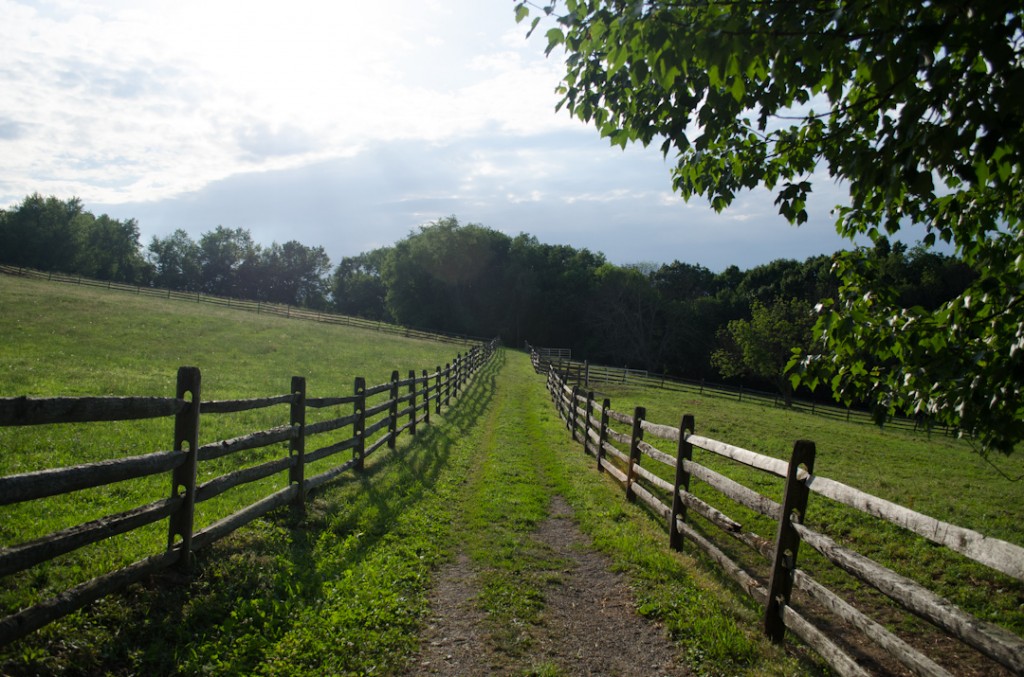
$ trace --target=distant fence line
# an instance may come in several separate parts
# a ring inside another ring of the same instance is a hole
[[[679,428],[647,421],[645,407],[636,407],[632,415],[612,410],[609,398],[598,404],[593,393],[570,383],[564,371],[547,370],[547,388],[561,418],[585,452],[597,458],[597,469],[617,479],[629,501],[640,501],[667,522],[670,546],[679,551],[687,538],[719,565],[724,573],[764,607],[763,630],[774,642],[782,642],[787,628],[809,645],[840,675],[868,675],[855,660],[791,604],[792,589],[798,589],[917,675],[950,675],[948,671],[814,579],[796,564],[800,546],[812,547],[832,563],[902,607],[1018,675],[1024,673],[1024,640],[1013,633],[969,614],[933,592],[803,524],[810,494],[814,493],[907,530],[1015,579],[1024,582],[1024,548],[936,519],[814,473],[815,443],[797,440],[789,463],[695,434],[693,415],[682,416]],[[693,460],[694,447],[785,480],[782,504]],[[691,481],[700,480],[730,501],[776,521],[775,540],[763,537],[691,493]],[[770,574],[759,580],[694,527],[688,511],[701,516],[714,528],[752,549],[769,566]],[[648,436],[675,443],[672,455],[656,448]],[[615,431],[613,424],[622,424],[629,432]]]
[[[411,328],[389,323],[287,305],[216,296],[198,292],[180,291],[91,279],[86,277],[55,272],[48,272],[0,264],[0,273],[15,276],[120,291],[152,297],[210,304],[250,312],[287,318],[314,321],[328,324],[360,328],[394,335],[467,345],[486,342],[487,338]]]
[[[573,360],[563,356],[568,349],[557,349],[534,347],[526,343],[526,349],[530,354],[535,370],[542,372],[553,370],[565,375],[570,381],[586,389],[599,384],[630,385],[754,402],[777,407],[784,406],[782,395],[749,388],[668,376],[663,374],[652,374],[648,371],[591,364],[586,361]],[[869,412],[848,407],[841,407],[802,400],[794,398],[788,409],[836,420],[875,425],[876,421]],[[927,420],[894,417],[885,421],[885,426],[894,429],[914,431],[925,431],[951,434],[948,426],[932,425]]]
[[[180,367],[175,397],[106,397],[0,398],[0,427],[174,417],[174,450],[0,477],[0,505],[9,505],[164,473],[172,475],[172,492],[168,498],[56,532],[42,538],[0,549],[0,576],[12,575],[94,543],[167,519],[168,548],[115,571],[100,575],[55,597],[0,619],[0,645],[6,644],[149,575],[172,566],[187,568],[193,553],[272,510],[288,505],[303,507],[307,494],[349,470],[362,471],[365,459],[386,444],[392,450],[400,433],[416,434],[418,424],[426,424],[464,390],[469,379],[494,355],[497,339],[458,355],[451,363],[430,373],[410,371],[404,380],[396,370],[388,382],[368,388],[363,377],[356,378],[352,396],[307,398],[305,377],[292,377],[290,393],[254,399],[201,402],[201,374],[197,367]],[[290,419],[286,425],[200,446],[197,437],[201,416],[248,411],[282,405],[289,405]],[[287,471],[288,486],[201,529],[195,523],[195,506],[231,489]],[[197,485],[199,465],[240,452],[287,442],[288,455],[253,466],[236,469]],[[352,415],[306,424],[307,410],[351,405]],[[309,465],[351,449],[352,457],[312,477],[305,476]],[[331,442],[310,451],[311,441],[334,431]],[[349,436],[337,440],[337,430],[349,429]]]

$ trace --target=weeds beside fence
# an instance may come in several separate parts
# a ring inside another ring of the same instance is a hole
[[[928,655],[928,647],[914,646],[885,627],[890,621],[878,622],[811,576],[809,568],[797,565],[801,547],[820,553],[824,565],[834,565],[887,598],[896,606],[924,620],[1014,674],[1024,674],[1024,640],[1012,632],[967,613],[933,591],[807,526],[810,494],[819,494],[837,505],[892,524],[1010,578],[1014,587],[1024,580],[1024,548],[928,516],[814,473],[815,444],[808,441],[796,441],[789,463],[695,434],[693,416],[682,416],[679,428],[647,421],[644,406],[630,414],[614,411],[608,398],[598,405],[592,392],[570,384],[566,374],[547,369],[547,387],[561,418],[585,452],[596,458],[597,469],[614,477],[623,487],[627,500],[641,502],[667,523],[671,548],[681,549],[685,540],[695,544],[764,609],[763,631],[774,641],[781,642],[787,630],[797,635],[827,661],[838,675],[869,675],[860,662],[867,660],[860,648],[872,644],[905,669],[916,675],[947,675],[951,673]],[[780,502],[693,459],[695,448],[709,459],[725,459],[753,471],[752,485],[760,488],[776,477],[784,480]],[[731,505],[758,519],[769,518],[775,538],[759,534],[711,504]],[[674,455],[658,449],[649,438],[657,438],[675,444]],[[737,549],[714,538],[721,534],[746,547]],[[690,486],[702,480],[702,501]],[[750,560],[761,570],[747,571]],[[793,595],[794,589],[803,593],[799,603]],[[615,430],[615,423],[624,426],[629,432]],[[879,671],[892,671],[883,664]]]
[[[145,296],[221,306],[233,309],[287,318],[314,321],[334,325],[355,327],[399,336],[468,345],[486,342],[484,338],[417,329],[384,322],[287,305],[216,296],[199,292],[180,291],[90,279],[85,277],[55,272],[46,272],[0,264],[0,274],[113,290]]]
[[[74,466],[0,477],[0,505],[11,505],[147,477],[170,474],[170,497],[53,533],[43,537],[0,549],[0,576],[12,576],[93,543],[167,520],[167,549],[75,586],[52,598],[0,619],[0,646],[13,641],[104,596],[169,567],[189,568],[193,553],[272,510],[289,505],[301,510],[309,492],[350,470],[358,474],[366,458],[385,445],[394,450],[398,436],[407,431],[414,436],[419,424],[429,424],[431,413],[438,414],[457,397],[477,370],[493,356],[497,340],[474,348],[431,373],[410,371],[405,379],[395,370],[388,382],[368,388],[363,378],[356,378],[352,396],[307,398],[305,378],[293,377],[288,394],[245,400],[201,401],[201,374],[196,367],[179,368],[175,397],[108,397],[0,398],[0,426],[25,426],[173,417],[173,450]],[[290,411],[284,425],[199,446],[200,418],[286,405]],[[234,488],[286,472],[287,486],[211,524],[197,525],[196,506]],[[287,443],[287,455],[244,467],[237,467],[200,484],[196,482],[202,465],[243,452]],[[307,424],[308,411],[352,406],[352,414]],[[339,463],[331,459],[350,449],[352,456]]]

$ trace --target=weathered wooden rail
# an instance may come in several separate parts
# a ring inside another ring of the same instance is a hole
[[[557,410],[572,434],[597,461],[598,470],[608,473],[623,486],[627,499],[641,502],[667,522],[671,547],[681,549],[685,539],[695,544],[764,608],[764,631],[773,641],[781,642],[787,630],[794,633],[824,658],[840,675],[866,675],[865,669],[804,614],[793,601],[792,592],[795,588],[882,650],[915,675],[949,675],[950,671],[830,590],[797,565],[801,545],[814,549],[830,562],[899,605],[1007,669],[1010,674],[1024,674],[1024,638],[967,613],[919,583],[909,579],[839,543],[804,523],[810,494],[816,494],[909,531],[1019,581],[1024,581],[1024,548],[922,514],[814,473],[815,444],[807,441],[796,441],[789,463],[695,434],[693,416],[683,416],[678,427],[650,422],[642,406],[630,414],[614,411],[608,398],[598,405],[592,392],[569,384],[565,375],[549,369],[547,386]],[[695,447],[785,481],[780,503],[692,459]],[[692,493],[690,484],[697,479],[731,502],[776,521],[775,540],[759,535]],[[728,555],[691,522],[690,513],[701,516],[711,528],[748,547],[768,564],[768,576],[757,577]],[[674,444],[674,454],[657,449],[651,437]],[[628,433],[615,430],[614,423],[629,428]]]
[[[394,450],[398,436],[405,432],[412,434],[459,395],[473,375],[492,356],[497,341],[475,347],[433,373],[410,371],[405,379],[396,370],[387,383],[367,388],[364,378],[356,378],[352,396],[307,398],[305,378],[293,377],[289,393],[271,397],[225,401],[201,401],[201,373],[196,367],[179,368],[174,398],[114,397],[0,398],[0,426],[20,426],[173,417],[173,450],[0,477],[0,505],[9,505],[170,472],[172,487],[169,497],[53,533],[37,539],[0,549],[0,576],[13,575],[83,547],[167,519],[169,536],[165,550],[80,584],[53,597],[0,619],[0,645],[6,644],[123,587],[172,566],[188,569],[193,553],[272,510],[291,504],[301,509],[308,493],[349,470],[360,471],[366,459],[385,444]],[[201,417],[283,406],[290,407],[287,424],[200,446],[198,432]],[[287,472],[287,486],[221,519],[200,528],[196,523],[196,506],[237,487]],[[287,442],[287,455],[247,467],[238,467],[202,483],[196,483],[202,464],[247,450],[265,448]],[[308,410],[351,405],[352,414],[306,425]],[[353,452],[342,461],[308,478],[305,471],[313,464],[349,451]],[[338,432],[348,429],[348,434],[338,439]]]

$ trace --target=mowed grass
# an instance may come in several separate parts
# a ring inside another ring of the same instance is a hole
[[[466,552],[484,573],[478,604],[488,615],[493,639],[510,661],[498,674],[576,674],[578,665],[531,664],[530,633],[523,628],[543,618],[545,583],[558,579],[566,564],[533,542],[530,534],[548,514],[551,495],[562,495],[574,510],[575,519],[597,548],[609,557],[612,568],[626,576],[639,612],[654,621],[678,644],[689,668],[696,675],[774,675],[819,674],[822,668],[816,657],[793,647],[772,646],[760,631],[758,609],[692,554],[672,552],[660,522],[652,519],[640,506],[625,502],[621,489],[608,475],[596,472],[593,458],[582,454],[581,443],[573,442],[544,390],[544,377],[534,374],[527,355],[510,352],[489,413],[481,419],[481,442],[466,489],[462,526]],[[592,639],[613,646],[622,638],[606,636]],[[519,665],[520,673],[507,668]]]
[[[622,500],[615,487],[597,473],[569,441],[525,355],[501,354],[473,380],[467,392],[436,423],[414,438],[403,437],[396,452],[372,456],[364,473],[348,476],[314,493],[304,516],[288,509],[275,512],[200,552],[190,577],[172,573],[106,598],[1,650],[0,670],[6,674],[393,674],[402,670],[414,656],[434,569],[462,546],[486,572],[477,602],[488,615],[493,637],[526,667],[533,664],[517,633],[502,633],[514,623],[536,623],[544,604],[542,588],[562,563],[522,546],[547,511],[549,495],[561,492],[576,509],[582,526],[632,582],[643,612],[661,621],[678,641],[698,674],[792,674],[813,668],[766,643],[757,629],[757,612],[705,573],[695,572],[692,558],[667,551],[657,525]]]
[[[434,568],[462,544],[475,562],[489,572],[478,600],[511,653],[528,657],[529,646],[515,646],[519,634],[499,632],[511,622],[534,622],[543,608],[542,587],[559,563],[519,547],[546,512],[546,495],[560,492],[574,508],[581,527],[629,578],[642,612],[656,619],[681,643],[695,674],[802,674],[820,669],[790,642],[783,651],[766,643],[759,631],[760,612],[688,545],[682,554],[670,552],[662,522],[623,500],[621,491],[569,437],[523,354],[508,353],[482,372],[465,397],[414,439],[403,438],[396,453],[379,452],[360,476],[349,476],[313,494],[306,516],[279,510],[200,553],[192,577],[167,576],[109,597],[0,651],[0,672],[12,674],[198,674],[390,674],[403,670],[414,651]],[[177,302],[158,305],[151,299],[0,277],[0,395],[173,394],[176,366],[195,363],[204,370],[204,400],[284,394],[292,374],[307,376],[311,396],[347,394],[357,374],[371,384],[386,381],[392,371],[442,365],[461,349],[449,344],[434,344]],[[843,424],[758,406],[655,390],[609,392],[620,412],[644,403],[652,420],[677,426],[682,413],[695,413],[698,433],[784,459],[796,438],[815,439],[819,448],[815,471],[938,517],[1020,544],[1021,482],[1005,481],[963,443]],[[807,521],[849,545],[866,541],[868,553],[949,596],[969,611],[1021,633],[1024,595],[1021,585],[868,518],[857,517],[813,495]],[[0,475],[167,448],[171,439],[170,421],[153,424],[105,424],[0,430]],[[163,523],[148,534],[128,535],[3,582],[5,612],[161,548],[167,540]],[[164,476],[150,486],[79,493],[68,503],[35,502],[31,511],[0,507],[0,546],[167,495],[170,481]],[[204,418],[201,443],[287,422],[287,406],[263,414]],[[697,459],[755,486],[778,501],[782,482],[758,478],[708,454]],[[823,579],[874,605],[873,599],[804,549],[799,560]],[[773,537],[771,524],[717,499],[696,482],[695,491],[755,530]],[[123,386],[110,376],[134,363],[145,386]],[[993,460],[1012,478],[1024,474],[1024,461],[1018,456]],[[67,364],[51,360],[40,346],[53,335],[52,354],[93,355]],[[196,325],[208,341],[182,354],[180,343]],[[128,340],[117,319],[148,327]],[[226,502],[201,515],[200,527],[231,507]],[[920,621],[887,619],[900,630],[918,631]],[[15,374],[35,387],[11,386],[7,374]],[[950,477],[979,486],[969,496]],[[134,354],[151,350],[157,370]],[[261,496],[285,482],[254,488]],[[34,368],[46,373],[36,380],[23,374]]]
[[[466,346],[402,338],[369,331],[258,315],[214,306],[135,296],[131,294],[0,276],[0,396],[174,396],[178,366],[198,366],[202,371],[202,400],[262,397],[289,393],[291,376],[305,376],[310,397],[351,395],[356,375],[364,377],[369,385],[386,382],[395,368],[405,377],[410,369],[430,371],[451,361]],[[0,428],[0,476],[149,453],[172,448],[173,418],[145,421]],[[8,546],[169,496],[171,478],[162,475],[0,508],[0,545]],[[85,548],[5,580],[0,590],[0,608],[5,614],[46,598],[97,575],[162,550],[167,542],[165,521]],[[201,418],[200,445],[289,423],[287,404],[253,412]],[[285,472],[236,489],[197,506],[198,529],[287,485]],[[234,469],[287,455],[286,444],[246,452],[200,465],[200,483]],[[309,419],[351,414],[351,406],[322,411]],[[336,457],[320,466],[347,460]]]
[[[695,433],[788,461],[796,439],[807,439],[816,442],[815,472],[933,517],[1020,545],[1024,545],[1024,452],[984,459],[969,441],[830,420],[822,417],[723,398],[609,385],[597,398],[609,397],[613,409],[632,414],[635,406],[646,406],[648,420],[678,427],[684,414],[695,415]],[[895,526],[811,494],[805,523],[859,552],[924,585],[976,616],[1024,636],[1024,584]],[[807,546],[800,550],[800,564],[820,580],[879,615],[884,623],[913,635],[927,632],[927,624],[906,614],[895,613],[894,606],[829,563]],[[753,488],[777,501],[781,501],[783,481],[695,448],[693,459]],[[693,492],[743,524],[745,528],[774,540],[776,523],[736,504],[694,479]],[[741,561],[761,561],[695,515],[691,521]],[[645,457],[643,464],[671,482],[674,471]],[[674,456],[675,444],[647,436],[650,443]],[[918,641],[929,650],[927,639]]]
[[[393,674],[403,667],[416,647],[433,569],[451,555],[467,469],[478,448],[472,431],[493,396],[498,363],[483,367],[460,400],[414,438],[402,437],[396,451],[371,455],[363,473],[347,473],[312,494],[304,514],[285,508],[271,513],[199,553],[190,576],[171,573],[109,597],[0,651],[0,673],[15,675],[167,674],[360,675]]]

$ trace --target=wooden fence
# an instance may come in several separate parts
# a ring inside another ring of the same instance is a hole
[[[899,605],[1009,670],[1011,674],[1024,674],[1024,640],[1013,633],[968,614],[927,588],[842,545],[804,524],[810,494],[816,494],[914,533],[1019,581],[1024,581],[1024,548],[933,518],[827,478],[814,475],[815,444],[810,441],[797,441],[789,463],[695,434],[693,416],[683,416],[679,428],[647,421],[644,407],[637,407],[631,415],[612,410],[608,398],[598,405],[593,393],[569,384],[565,375],[550,369],[546,385],[574,440],[582,441],[584,451],[596,457],[598,470],[611,474],[623,487],[628,500],[641,502],[666,521],[671,548],[681,549],[685,538],[696,545],[764,608],[764,631],[773,641],[781,642],[787,630],[796,634],[842,675],[867,675],[865,669],[797,608],[790,594],[796,589],[884,651],[915,675],[949,675],[948,671],[820,583],[796,565],[801,546],[813,548],[827,560]],[[695,447],[785,481],[781,504],[692,459]],[[690,485],[693,480],[702,480],[714,493],[776,522],[775,540],[764,538],[693,494]],[[693,525],[689,513],[701,515],[714,533],[718,530],[752,550],[751,558],[767,563],[769,575],[757,578]],[[657,449],[652,437],[674,444],[673,454]],[[630,432],[615,431],[614,424],[625,426]]]
[[[544,373],[552,369],[566,376],[569,382],[586,389],[596,388],[601,385],[619,385],[649,387],[708,396],[755,402],[768,406],[784,406],[782,395],[743,387],[673,377],[662,374],[653,374],[648,371],[591,364],[586,361],[575,361],[551,351],[555,349],[531,347],[527,344],[535,370]],[[796,399],[792,399],[789,409],[836,420],[876,425],[874,417],[866,411]],[[894,417],[886,421],[886,426],[895,429],[951,434],[951,430],[946,426],[932,424],[924,419]]]
[[[196,367],[179,368],[175,397],[114,397],[0,398],[0,426],[13,426],[110,421],[173,417],[174,450],[81,465],[0,477],[0,505],[9,505],[160,474],[170,474],[172,489],[168,498],[53,533],[41,538],[0,549],[0,575],[9,576],[91,544],[167,519],[168,540],[166,549],[112,572],[98,576],[55,597],[0,619],[0,645],[9,643],[112,592],[168,567],[188,568],[193,553],[272,510],[289,504],[302,508],[308,493],[346,472],[362,470],[365,459],[386,444],[393,449],[401,432],[415,433],[419,424],[429,424],[432,410],[436,415],[459,395],[475,372],[490,359],[497,345],[494,341],[474,348],[431,373],[410,371],[405,379],[395,370],[388,382],[367,388],[364,378],[356,378],[352,395],[308,399],[305,378],[293,377],[288,394],[245,400],[201,401],[201,373]],[[281,406],[289,406],[288,424],[201,446],[197,439],[201,417]],[[196,505],[236,487],[287,472],[287,486],[226,517],[199,529],[196,524]],[[242,452],[287,443],[287,455],[253,466],[236,469],[197,485],[197,475],[201,464]],[[351,405],[352,415],[306,424],[307,410]],[[351,456],[314,476],[305,476],[310,465],[351,449]],[[318,441],[330,437],[330,442],[318,447]]]
[[[137,295],[214,305],[250,312],[287,318],[314,321],[333,325],[348,326],[401,336],[466,345],[487,342],[484,338],[417,329],[389,323],[286,305],[217,296],[196,292],[179,291],[91,279],[85,277],[54,272],[46,272],[0,264],[0,274],[120,291]]]

